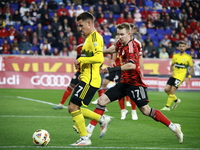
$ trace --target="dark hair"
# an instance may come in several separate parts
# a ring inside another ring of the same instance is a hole
[[[89,12],[84,12],[80,14],[79,14],[76,19],[76,21],[83,20],[83,21],[87,20],[91,20],[94,21],[94,16]]]
[[[130,26],[133,30],[134,29],[136,28],[135,24],[131,23],[130,22]]]

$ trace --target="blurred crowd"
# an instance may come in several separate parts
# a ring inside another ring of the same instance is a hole
[[[136,33],[134,33],[134,37],[140,41],[143,47],[143,56],[146,58],[171,58],[177,50],[177,43],[184,40],[188,46],[187,52],[195,59],[200,59],[200,7],[199,9],[200,0],[97,0],[44,0],[0,0],[0,54],[29,55],[43,55],[63,56],[76,57],[76,46],[84,42],[84,36],[80,34],[76,25],[76,16],[85,11],[91,12],[96,17],[95,25],[96,29],[104,38],[106,48],[115,43],[116,30],[115,25],[124,22],[134,23],[136,26]]]

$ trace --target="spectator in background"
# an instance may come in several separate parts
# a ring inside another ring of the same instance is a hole
[[[154,6],[153,9],[151,13],[150,14],[153,20],[156,20],[158,15],[159,15],[159,13]]]
[[[44,5],[48,5],[49,4],[45,1],[47,0],[40,0],[39,4],[38,2],[37,4],[39,9],[42,9]]]
[[[99,19],[98,17],[98,22],[99,24],[103,24],[104,20],[106,20],[105,16],[104,18],[104,13],[101,13]]]
[[[2,50],[1,54],[11,54],[7,47],[6,47],[3,49]]]
[[[48,6],[49,10],[54,12],[57,11],[58,7],[58,5],[54,0],[50,0],[48,3]]]
[[[144,11],[143,9],[141,13],[142,17],[142,21],[145,22],[147,21],[148,15],[149,13],[150,15],[150,11],[149,11],[147,6],[144,6]]]
[[[169,14],[168,16],[167,14],[163,21],[164,23],[165,30],[166,29],[171,29],[175,28],[172,24]]]
[[[111,4],[111,9],[114,15],[115,14],[120,14],[121,12],[120,6],[117,2],[117,0],[114,0],[112,6]]]
[[[174,48],[171,42],[170,43],[169,41],[168,46],[166,49],[167,53],[168,53],[170,58],[172,58],[173,55],[176,50],[175,46]]]
[[[6,54],[9,50],[9,53],[11,48],[10,46],[7,39],[4,39],[4,40],[1,46],[2,48],[2,53],[4,50]]]
[[[32,53],[31,50],[31,43],[27,41],[28,40],[24,37],[23,37],[19,45],[19,49],[21,52],[21,54],[31,54]]]
[[[120,16],[116,21],[117,24],[122,24],[120,23],[126,22],[126,18],[125,20],[124,15],[125,14],[121,13]]]
[[[22,18],[25,14],[25,12],[29,12],[30,10],[27,6],[25,2],[21,3],[21,6],[19,10],[21,16]]]
[[[195,14],[192,7],[190,6],[188,9],[187,15],[187,19],[190,20],[195,19]]]
[[[41,55],[43,56],[47,55],[51,55],[51,47],[50,42],[49,44],[47,39],[44,39],[42,43],[40,45]]]
[[[139,31],[141,35],[147,35],[147,29],[144,23],[143,22],[140,28],[139,26]]]
[[[46,37],[49,44],[50,42],[51,47],[56,47],[56,39],[57,38],[53,37],[52,33],[49,32],[49,34],[48,32]]]
[[[8,30],[9,38],[9,40],[13,41],[14,39],[15,37],[16,39],[17,33],[17,32],[13,25],[11,25]]]
[[[55,56],[60,56],[60,52],[59,52],[58,48],[55,47],[53,50],[52,55]]]
[[[197,54],[196,54],[194,49],[191,49],[190,51],[190,55],[193,59],[197,59],[198,58]]]
[[[77,16],[82,13],[84,12],[84,11],[81,5],[78,5],[77,8],[76,12],[76,16]]]
[[[65,48],[64,46],[60,52],[60,56],[69,56],[69,49],[66,45]]]
[[[11,49],[11,53],[14,55],[20,55],[21,53],[19,49],[19,47],[14,47]]]
[[[39,23],[37,25],[37,29],[36,27],[35,31],[37,34],[39,40],[42,41],[43,38],[45,38],[45,31],[42,27],[42,25],[43,24]]]
[[[179,14],[179,20],[182,21],[184,17],[185,18],[186,17],[187,19],[187,14],[185,9],[183,8],[181,12]]]
[[[150,43],[148,42],[153,42],[153,40],[152,40],[150,35],[148,35],[146,39],[144,41],[146,45],[146,46]]]
[[[32,46],[39,46],[40,41],[37,35],[37,32],[33,32],[33,33],[30,38],[30,42],[34,45]]]
[[[64,7],[64,3],[62,3],[61,2],[60,7],[57,11],[58,17],[59,17],[64,13],[62,12],[66,12],[66,15],[69,16],[71,15],[69,13],[68,10]]]
[[[45,3],[41,9],[39,9],[39,14],[41,14],[40,18],[41,16],[41,21],[43,17],[44,18],[45,13],[46,14],[49,14],[49,11],[47,3],[46,5]]]
[[[25,25],[29,25],[33,26],[34,24],[34,23],[31,16],[30,17],[30,12],[25,12],[24,16],[22,18],[22,24]]]
[[[12,20],[14,23],[14,25],[18,25],[21,24],[21,17],[18,10],[15,10],[13,16],[12,15]]]
[[[2,26],[4,25],[0,24],[0,38],[5,38],[9,36],[9,34],[6,28]]]
[[[164,59],[169,58],[169,55],[166,50],[166,47],[163,47],[161,52],[159,54],[159,58]]]
[[[70,15],[70,17],[73,17],[73,14],[76,14],[76,9],[74,8],[74,4],[72,4],[71,3],[70,8],[68,11]]]
[[[127,16],[127,19],[126,19],[128,23],[134,23],[135,21],[132,16],[130,12],[129,12]],[[135,17],[135,19],[136,19],[136,18]]]
[[[169,15],[172,23],[174,23],[176,28],[178,27],[179,19],[179,18],[176,12],[175,13],[175,9],[171,9],[171,13],[170,11]]]
[[[13,47],[18,47],[19,49],[19,46],[18,39],[15,38],[11,44],[10,43],[11,49],[12,50],[15,48]]]
[[[139,8],[136,7],[134,13],[133,14],[135,23],[136,22],[141,22],[142,20],[142,16],[140,12]]]
[[[149,56],[153,53],[151,52],[156,49],[156,48],[153,43],[152,41],[148,43],[146,47],[147,52],[145,53],[147,53],[147,57],[151,57]]]
[[[153,1],[149,0],[145,0],[145,6],[146,6],[150,9],[152,9],[154,6]]]
[[[167,8],[165,7],[163,7],[161,13],[160,11],[160,15],[161,19],[165,19],[167,14],[168,15],[169,15],[167,11]]]
[[[169,38],[168,40],[168,35],[164,35],[164,40],[163,38],[160,42],[164,47],[168,47],[168,43],[171,42]]]
[[[149,57],[150,58],[159,58],[158,52],[154,49],[153,49]]]
[[[110,10],[111,10],[111,6],[108,4],[107,0],[103,2],[103,4],[102,9],[105,14],[109,14]]]
[[[53,17],[53,22],[51,23],[53,34],[53,36],[57,37],[58,35],[58,28],[61,24],[58,19],[58,17]]]
[[[155,27],[155,29],[164,29],[164,23],[162,19],[160,18],[160,14],[157,14],[157,16],[153,23]]]
[[[78,37],[78,44],[77,42],[78,45],[84,43],[85,39],[83,34],[80,34],[82,35]]]

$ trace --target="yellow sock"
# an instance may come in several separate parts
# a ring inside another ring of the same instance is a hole
[[[86,136],[88,134],[86,128],[85,121],[83,115],[80,110],[76,110],[78,111],[71,112],[71,113],[74,123],[78,129],[80,133],[80,136]]]
[[[177,99],[176,95],[169,94],[166,106],[169,106],[167,107],[171,106],[172,102],[176,100]]]
[[[101,117],[102,116],[98,114],[93,111],[90,110],[85,108],[81,108],[81,111],[85,119],[86,118],[92,120],[99,121]]]

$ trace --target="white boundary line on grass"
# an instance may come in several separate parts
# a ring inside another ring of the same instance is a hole
[[[144,149],[149,150],[199,150],[199,148],[169,148],[153,147],[91,147],[85,146],[81,147],[80,145],[80,147],[66,146],[46,146],[42,147],[38,146],[0,146],[0,150],[1,148],[3,149],[7,149],[22,148],[34,148],[39,149],[37,148],[46,149],[141,149],[146,150]]]
[[[39,100],[28,98],[17,96],[17,98],[31,101],[42,103],[50,105],[56,105],[53,103],[44,101],[40,100]],[[69,107],[63,106],[64,108],[68,108]]]

